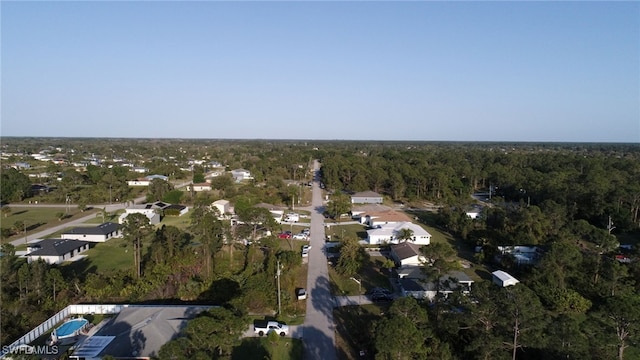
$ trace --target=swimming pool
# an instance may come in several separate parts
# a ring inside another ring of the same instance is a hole
[[[59,343],[63,344],[67,343],[72,343],[76,341],[76,337],[88,326],[89,322],[87,319],[81,318],[75,318],[77,319],[72,319],[65,322],[54,330],[52,331],[51,336],[51,343]]]

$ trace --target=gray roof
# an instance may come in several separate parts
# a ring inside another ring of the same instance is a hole
[[[118,231],[122,225],[110,222],[106,222],[95,227],[77,227],[70,230],[63,234],[76,234],[97,235],[107,235],[117,231]]]
[[[403,243],[396,244],[391,246],[391,251],[394,252],[399,260],[402,260],[410,258],[414,256],[420,255],[420,246],[414,244],[410,242],[401,242]]]
[[[76,249],[80,248],[89,243],[86,241],[66,239],[46,239],[30,246],[30,247],[34,248],[39,247],[41,248],[32,252],[27,255],[31,256],[61,256],[70,252]]]
[[[372,191],[365,191],[363,192],[359,192],[355,193],[350,197],[377,197],[382,198],[382,195]]]
[[[193,318],[203,311],[207,310],[211,306],[129,306],[123,310],[100,329],[95,335],[100,336],[116,336],[105,348],[101,355],[110,355],[117,358],[134,358],[157,357],[160,349],[164,344],[178,337],[181,331],[186,325],[188,320]]]

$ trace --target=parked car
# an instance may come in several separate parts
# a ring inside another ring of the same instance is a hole
[[[293,239],[300,240],[305,240],[307,239],[307,235],[306,235],[302,233],[298,234],[293,235]]]
[[[279,234],[278,237],[278,238],[283,239],[288,239],[292,238],[292,235],[289,233],[284,232],[284,233]]]
[[[274,321],[254,321],[254,332],[260,336],[262,336],[271,332],[275,332],[281,336],[286,336],[289,332],[289,328],[287,325]]]
[[[302,288],[298,288],[296,291],[296,295],[298,300],[305,300],[307,297],[306,289]]]
[[[302,254],[303,259],[304,257],[308,257],[309,253],[308,250],[304,250],[303,249]]]
[[[380,292],[371,295],[371,300],[374,302],[388,302],[393,300],[393,296],[389,294],[385,294],[385,293]]]
[[[304,228],[306,229],[303,229],[301,233],[307,236],[310,236],[310,229],[308,228]]]
[[[306,251],[308,252],[312,247],[311,245],[303,245],[302,250],[303,252]]]

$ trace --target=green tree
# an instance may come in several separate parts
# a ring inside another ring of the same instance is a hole
[[[633,294],[618,296],[613,296],[607,299],[605,304],[598,314],[599,318],[606,324],[608,332],[615,341],[617,349],[617,356],[619,360],[624,360],[624,351],[628,348],[630,343],[634,343],[639,338],[640,332],[640,295]]]
[[[8,169],[4,169],[0,175],[0,203],[15,201],[20,201],[31,195],[31,182],[27,176],[15,169],[11,168]]]
[[[340,247],[340,255],[335,269],[342,275],[350,277],[358,273],[362,265],[366,255],[356,239],[350,238],[345,238]]]
[[[401,360],[408,359],[425,358],[427,354],[427,349],[425,346],[425,336],[409,318],[401,316],[396,316],[392,317],[387,317],[377,323],[375,334],[376,360]]]
[[[340,219],[340,215],[351,212],[351,201],[348,195],[341,192],[336,192],[331,196],[326,208],[329,215],[334,218]]]
[[[518,349],[527,346],[532,346],[540,341],[542,332],[545,325],[544,320],[545,315],[544,310],[536,294],[522,283],[518,285],[499,289],[499,293],[497,298],[501,315],[504,320],[503,324],[503,333],[505,340],[505,345],[511,350],[512,360],[517,358]]]
[[[396,237],[397,238],[399,242],[404,242],[413,240],[414,233],[412,229],[406,228],[402,228],[397,232]]]
[[[141,277],[141,267],[142,259],[141,257],[142,241],[152,230],[149,220],[144,214],[138,213],[132,213],[127,216],[124,221],[123,234],[126,238],[130,240],[133,245],[134,253],[134,266],[136,279]]]
[[[156,178],[151,181],[148,187],[147,197],[147,202],[152,202],[161,200],[168,193],[173,190],[173,186],[168,182],[164,180]]]
[[[11,207],[5,205],[1,207],[1,211],[5,218],[6,218],[10,215],[12,211]]]

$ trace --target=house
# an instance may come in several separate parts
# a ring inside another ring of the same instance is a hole
[[[125,209],[125,213],[122,213],[119,218],[119,223],[123,224],[126,218],[130,214],[135,213],[139,213],[143,214],[149,218],[150,224],[155,225],[160,223],[163,211],[172,205],[169,204],[158,201],[159,202],[136,205]]]
[[[248,170],[244,169],[236,169],[231,171],[232,176],[236,182],[240,182],[244,180],[248,180],[253,179],[250,172]]]
[[[364,192],[357,192],[351,196],[351,204],[383,204],[383,199],[382,195],[372,191],[366,191]]]
[[[439,288],[435,282],[429,282],[422,279],[406,277],[399,279],[400,289],[403,296],[410,296],[419,299],[433,300],[438,294],[444,295],[445,297],[457,291],[467,294],[471,291],[471,286],[474,281],[468,277],[465,273],[458,271],[454,271],[442,276],[439,280]]]
[[[536,246],[525,246],[519,245],[517,246],[498,246],[497,249],[499,252],[498,259],[495,260],[499,261],[499,256],[510,255],[514,258],[517,265],[531,265],[537,263],[542,254],[543,250]]]
[[[122,237],[121,225],[109,222],[106,222],[95,227],[77,227],[61,234],[61,239],[72,239],[93,242],[105,242],[112,238],[117,238]]]
[[[227,200],[221,199],[213,202],[210,207],[212,209],[216,209],[221,217],[224,217],[226,213],[227,214],[233,214],[234,212],[229,201]]]
[[[493,278],[493,282],[499,286],[504,287],[515,285],[520,282],[519,281],[511,275],[503,271],[499,270],[498,271],[494,271],[492,274]]]
[[[207,182],[203,182],[205,183],[196,183],[187,186],[187,191],[201,192],[204,191],[211,191],[212,189],[211,184]]]
[[[426,262],[426,258],[421,254],[419,246],[410,242],[404,242],[392,245],[390,254],[396,265],[400,267],[413,266],[420,266]]]
[[[177,306],[165,305],[161,306],[145,305],[141,306],[131,305],[125,307],[114,317],[105,320],[105,324],[98,329],[95,334],[78,344],[74,349],[69,359],[101,359],[108,355],[116,359],[147,359],[158,358],[160,348],[166,343],[177,338],[190,320],[212,307],[208,306]]]
[[[274,219],[277,223],[281,223],[283,220],[284,212],[285,208],[265,203],[261,203],[256,205],[253,207],[263,208],[267,209],[271,214]]]
[[[406,222],[410,222],[413,220],[404,213],[392,210],[384,210],[380,211],[370,211],[359,213],[360,217],[360,222],[371,227],[375,227],[387,224],[396,223]]]
[[[413,238],[409,241],[417,245],[430,245],[431,234],[418,225],[410,222],[401,222],[399,223],[392,223],[381,225],[373,229],[367,231],[368,236],[367,241],[370,245],[387,244],[387,243],[396,244],[400,242],[398,235],[402,229],[410,229],[413,233]]]
[[[168,181],[168,177],[163,175],[153,174],[155,175],[150,175],[140,178],[134,180],[128,181],[127,182],[129,186],[149,186],[151,182],[155,179],[159,179],[164,181]]]
[[[59,264],[66,261],[74,261],[84,257],[79,255],[89,249],[89,242],[85,241],[69,239],[44,239],[44,240],[29,245],[26,256],[29,263],[36,260],[41,259],[50,264]]]

